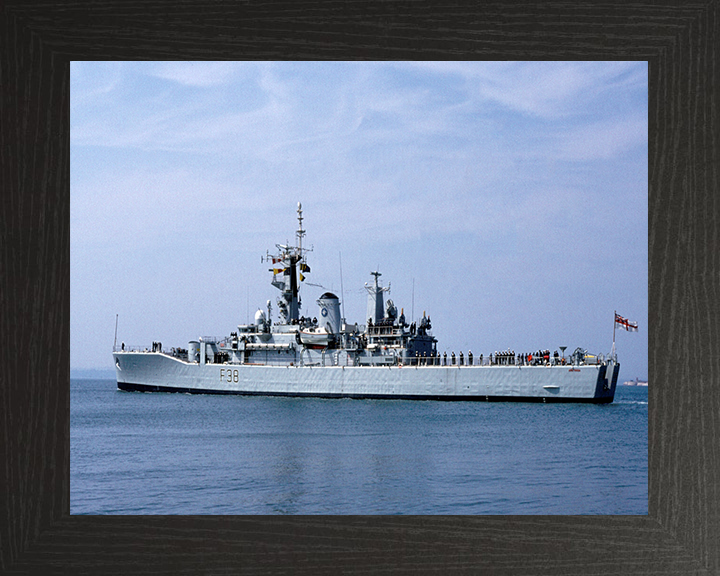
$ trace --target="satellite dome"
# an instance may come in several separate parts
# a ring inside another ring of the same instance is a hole
[[[327,299],[333,299],[338,300],[338,297],[332,293],[328,292],[327,292],[320,296],[320,300]]]

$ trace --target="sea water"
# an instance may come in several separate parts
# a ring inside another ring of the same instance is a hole
[[[453,514],[648,514],[648,388],[618,386],[614,402],[610,405],[333,399],[122,392],[113,380],[71,380],[71,514]]]

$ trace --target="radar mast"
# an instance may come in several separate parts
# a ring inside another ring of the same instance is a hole
[[[310,250],[302,247],[302,240],[306,233],[302,225],[303,220],[301,203],[298,201],[298,229],[296,233],[296,246],[276,244],[277,254],[266,253],[267,261],[273,265],[269,270],[274,273],[271,284],[281,290],[281,295],[277,301],[280,314],[284,323],[295,324],[299,321],[299,311],[301,307],[301,300],[299,296],[299,283],[305,280],[304,273],[310,272],[310,268],[307,264],[306,255]]]
[[[384,297],[381,293],[390,291],[390,286],[384,287],[380,287],[378,279],[381,274],[378,270],[370,273],[374,276],[374,285],[369,285],[365,282],[365,288],[368,292],[367,318],[373,322],[377,322],[383,319],[384,315]]]

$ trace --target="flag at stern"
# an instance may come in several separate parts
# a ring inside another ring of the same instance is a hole
[[[615,325],[619,326],[627,331],[636,332],[638,331],[638,327],[637,322],[632,322],[615,313]]]

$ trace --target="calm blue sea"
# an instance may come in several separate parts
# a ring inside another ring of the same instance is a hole
[[[120,392],[113,380],[71,380],[71,514],[86,514],[648,514],[648,395],[646,387],[618,387],[614,403],[609,405],[310,399]]]

